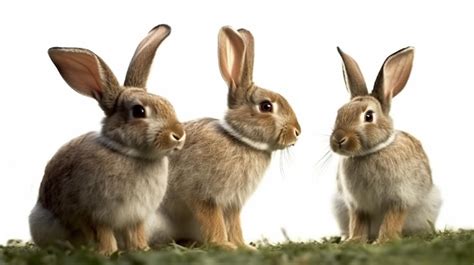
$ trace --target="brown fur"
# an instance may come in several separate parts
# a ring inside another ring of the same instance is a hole
[[[350,212],[350,218],[349,229],[350,233],[349,236],[348,241],[352,242],[356,242],[363,243],[367,242],[369,230],[370,222],[369,216],[366,213],[352,209],[352,210],[348,211]]]
[[[384,215],[382,223],[380,227],[379,235],[378,239],[378,243],[384,243],[392,240],[399,239],[402,233],[403,228],[407,214],[407,211],[404,209],[389,208]]]
[[[228,85],[228,108],[223,121],[206,118],[186,123],[187,140],[182,151],[170,156],[170,170],[169,187],[163,203],[157,213],[157,217],[151,220],[149,225],[150,241],[155,245],[179,239],[188,239],[207,244],[213,244],[226,248],[245,247],[240,220],[240,210],[256,188],[271,160],[271,153],[275,150],[286,148],[294,144],[301,130],[295,114],[286,100],[279,94],[256,86],[252,81],[254,47],[252,34],[243,28],[237,32],[228,27],[223,27],[219,34],[219,63],[222,76]],[[264,113],[259,107],[264,100],[272,103],[273,111]]]
[[[201,226],[201,231],[204,241],[210,244],[214,244],[225,248],[232,249],[238,248],[237,246],[228,241],[228,237],[227,232],[225,229],[224,213],[222,209],[213,202],[197,201],[191,205],[191,209],[197,221]]]
[[[233,208],[231,207],[227,209],[226,208],[225,214],[226,220],[225,220],[227,231],[228,239],[229,241],[237,246],[246,246],[241,227],[240,219],[240,215],[241,209],[237,208]]]
[[[334,209],[343,235],[349,236],[349,240],[361,241],[372,240],[383,242],[397,238],[403,234],[425,232],[430,231],[431,225],[435,223],[441,204],[441,199],[438,190],[433,184],[429,162],[420,142],[408,133],[394,130],[389,111],[392,97],[402,90],[409,76],[413,58],[413,48],[405,48],[388,57],[381,69],[373,90],[370,96],[365,88],[365,82],[355,60],[339,49],[344,65],[346,84],[351,94],[351,101],[340,108],[330,142],[332,150],[341,155],[337,179],[338,191],[334,199]],[[371,110],[374,121],[364,119]]]
[[[125,235],[123,239],[123,244],[125,249],[136,250],[147,250],[149,249],[145,232],[145,227],[143,222],[140,222],[136,224],[129,227],[131,228],[119,232],[123,235]]]
[[[110,255],[114,253],[117,249],[117,242],[115,238],[113,229],[110,226],[106,225],[98,225],[96,228],[98,249],[99,253],[105,255]]]
[[[172,106],[163,98],[147,93],[145,87],[134,87],[138,85],[145,85],[155,51],[169,32],[169,26],[161,25],[152,30],[140,44],[130,64],[126,79],[127,87],[119,86],[114,75],[102,59],[89,50],[76,48],[51,48],[49,52],[52,60],[65,80],[72,88],[80,93],[95,98],[106,114],[104,119],[101,133],[88,133],[74,139],[62,147],[48,163],[40,187],[38,201],[30,216],[30,229],[33,240],[37,245],[42,246],[65,240],[77,245],[96,244],[99,252],[108,255],[116,251],[121,244],[127,249],[148,249],[143,222],[158,206],[164,195],[167,184],[168,164],[167,155],[182,147],[185,135],[183,127],[178,121]],[[144,117],[134,117],[133,108],[137,105],[143,106],[146,113]],[[117,242],[116,237],[121,238],[124,242]]]

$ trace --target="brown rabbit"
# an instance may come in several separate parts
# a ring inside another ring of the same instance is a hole
[[[74,139],[62,147],[48,163],[40,188],[38,202],[29,216],[30,229],[33,240],[40,247],[60,241],[68,241],[75,245],[96,243],[99,252],[108,255],[118,250],[116,236],[120,236],[126,249],[147,249],[148,246],[144,232],[144,220],[156,210],[162,200],[167,186],[168,170],[168,155],[174,150],[180,149],[184,145],[185,133],[183,127],[178,121],[172,105],[163,98],[147,92],[145,86],[155,52],[161,42],[171,33],[168,25],[159,25],[153,29],[138,46],[129,66],[124,85],[120,86],[114,75],[102,59],[89,50],[77,48],[50,48],[49,54],[53,62],[66,82],[79,93],[96,99],[105,113],[101,133],[91,132]]]
[[[392,97],[396,96],[404,87],[410,75],[414,54],[414,48],[408,47],[389,56],[385,61],[377,77],[373,91],[369,94],[363,77],[355,60],[337,48],[343,60],[345,83],[351,95],[351,101],[339,109],[334,129],[330,139],[330,144],[333,151],[341,155],[337,178],[338,191],[334,200],[334,207],[337,219],[343,235],[348,237],[348,241],[365,242],[375,240],[382,242],[398,238],[403,234],[409,234],[431,230],[436,221],[441,204],[441,195],[432,180],[429,162],[420,142],[408,133],[394,130],[392,120],[389,114]]]
[[[296,117],[288,102],[279,94],[256,86],[253,81],[254,39],[250,32],[244,29],[235,31],[229,27],[222,27],[218,37],[218,54],[221,73],[228,86],[228,109],[223,120],[207,118],[185,123],[187,139],[182,151],[170,156],[170,170],[168,190],[155,218],[151,218],[147,224],[151,245],[183,240],[215,245],[229,249],[246,246],[242,233],[240,221],[240,212],[247,199],[254,192],[270,162],[273,151],[286,148],[295,144],[300,133],[300,127]]]

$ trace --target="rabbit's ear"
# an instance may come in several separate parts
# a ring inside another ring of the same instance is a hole
[[[96,99],[101,107],[107,115],[112,114],[116,99],[120,93],[121,89],[116,78],[110,69],[101,58],[92,52],[86,49],[76,48],[69,48],[53,47],[48,50],[49,55],[61,75],[68,85],[79,93]]]
[[[245,83],[250,85],[252,83],[253,79],[253,75],[254,55],[254,40],[253,36],[250,31],[247,30],[242,28],[238,30],[243,40],[244,40],[246,53],[245,54],[244,63],[243,68],[242,79]]]
[[[387,57],[377,77],[372,94],[375,97],[380,101],[385,112],[389,113],[390,107],[391,99],[397,95],[405,87],[411,72],[414,56],[414,47],[407,47],[402,49]]]
[[[356,61],[350,56],[345,53],[337,46],[337,49],[342,59],[343,63],[343,70],[344,80],[347,88],[351,95],[351,99],[357,96],[361,96],[368,95],[368,92],[365,80],[359,67]]]
[[[240,101],[244,96],[245,92],[242,88],[249,88],[248,80],[244,79],[245,68],[244,70],[246,49],[244,40],[239,33],[227,26],[220,29],[218,37],[218,54],[220,71],[223,78],[229,86],[228,103],[229,107],[230,107]]]
[[[171,28],[167,25],[162,24],[157,26],[151,30],[148,34],[140,43],[137,48],[128,68],[128,69],[124,83],[124,86],[131,86],[146,89],[146,84],[152,63],[154,57],[157,49],[162,42],[171,32]]]

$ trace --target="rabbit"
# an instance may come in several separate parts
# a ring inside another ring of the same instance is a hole
[[[432,231],[442,204],[441,194],[433,182],[428,158],[420,142],[408,133],[394,129],[392,120],[389,114],[392,100],[405,87],[411,71],[414,55],[414,47],[407,47],[396,52],[386,59],[378,75],[372,92],[369,94],[362,74],[356,61],[338,47],[338,52],[342,58],[345,83],[352,99],[338,110],[335,126],[330,138],[330,146],[333,151],[341,156],[337,174],[337,190],[333,205],[336,218],[342,232],[349,242],[372,242],[381,243],[398,239],[403,235]]]
[[[253,81],[254,39],[251,33],[243,28],[236,31],[226,25],[220,29],[218,36],[218,56],[221,75],[228,85],[227,110],[223,119],[204,118],[184,123],[187,139],[181,152],[170,155],[169,182],[165,197],[156,214],[147,221],[146,227],[151,248],[173,241],[217,246],[224,249],[253,248],[245,244],[242,232],[240,218],[241,209],[257,187],[271,160],[273,151],[287,148],[295,144],[301,131],[296,115],[284,97],[272,91],[256,86]]]
[[[91,51],[80,48],[50,48],[48,53],[63,78],[76,92],[96,99],[105,114],[101,131],[88,133],[78,137],[61,147],[48,163],[40,186],[38,200],[29,217],[30,230],[33,241],[41,247],[67,240],[75,246],[95,244],[99,253],[109,255],[118,250],[116,236],[123,240],[123,248],[129,250],[144,250],[149,249],[144,230],[144,222],[150,214],[154,213],[166,192],[168,173],[168,155],[182,148],[185,140],[185,132],[183,126],[178,120],[171,104],[164,98],[148,93],[145,87],[153,58],[159,45],[169,35],[171,28],[166,25],[159,25],[152,29],[138,46],[127,71],[124,86],[120,86],[115,76],[102,59]]]

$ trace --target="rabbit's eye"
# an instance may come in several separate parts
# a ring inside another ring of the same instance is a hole
[[[146,116],[146,112],[144,107],[140,105],[134,105],[132,108],[131,113],[132,111],[132,116],[135,118],[145,118]]]
[[[271,102],[267,100],[264,101],[263,101],[259,104],[259,108],[261,112],[272,112],[273,110],[273,106]]]
[[[374,116],[374,112],[371,110],[369,110],[365,113],[364,118],[365,122],[373,122]]]

